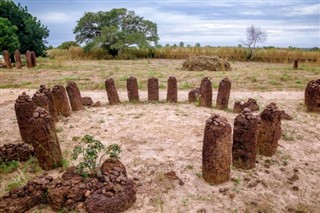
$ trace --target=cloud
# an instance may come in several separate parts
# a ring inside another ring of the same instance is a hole
[[[318,4],[313,5],[309,5],[303,6],[304,5],[293,6],[292,8],[284,10],[288,13],[285,14],[288,16],[293,16],[300,15],[298,16],[315,15],[320,15],[320,3]]]
[[[50,24],[57,24],[74,22],[78,19],[80,19],[77,17],[80,17],[80,14],[72,12],[70,13],[55,12],[51,11],[53,12],[49,12],[41,13],[38,15],[38,17],[43,23]]]
[[[239,15],[252,16],[265,15],[263,14],[265,13],[260,10],[247,10],[239,12]]]

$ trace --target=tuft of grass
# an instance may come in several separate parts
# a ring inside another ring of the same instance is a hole
[[[21,170],[18,170],[18,172],[16,172],[16,176],[12,179],[9,182],[5,190],[8,191],[10,191],[14,189],[19,188],[26,184],[27,180],[24,174]]]
[[[12,160],[14,161],[2,162],[0,164],[0,174],[3,173],[10,173],[14,171],[18,168],[19,168],[20,165],[19,161],[18,161]]]
[[[32,82],[28,82],[30,81],[26,82],[22,82],[18,84],[8,84],[0,85],[0,89],[9,88],[19,88],[27,86],[32,84]]]

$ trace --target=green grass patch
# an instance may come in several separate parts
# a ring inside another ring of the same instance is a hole
[[[0,165],[0,173],[10,173],[14,171],[18,168],[19,168],[20,165],[19,162],[14,160],[15,161],[1,162]]]
[[[29,82],[22,82],[19,84],[8,84],[0,85],[0,89],[9,88],[19,88],[30,85],[33,83],[31,82],[27,81]]]

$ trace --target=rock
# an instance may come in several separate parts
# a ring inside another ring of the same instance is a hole
[[[194,88],[196,89],[192,89],[188,94],[188,100],[190,103],[193,102],[199,101],[198,100],[200,97],[200,88]]]
[[[118,95],[117,90],[115,86],[114,80],[111,77],[110,79],[106,79],[105,83],[105,87],[107,92],[109,104],[112,105],[119,103],[120,103],[120,100]]]
[[[209,109],[212,105],[212,85],[211,81],[207,78],[205,78],[201,81],[200,90],[200,106],[205,107],[209,107]]]
[[[158,79],[153,77],[148,79],[148,101],[159,101],[159,86]]]
[[[320,79],[316,79],[318,80],[313,80],[309,81],[305,89],[305,104],[308,112],[320,112]]]
[[[75,82],[68,82],[67,87],[66,85],[66,90],[68,94],[68,95],[72,110],[74,111],[78,111],[83,110],[85,109],[83,103],[81,96],[80,90]]]
[[[226,77],[221,81],[219,85],[217,97],[216,102],[216,108],[221,110],[224,109],[228,108],[229,98],[230,98],[231,86],[231,81]]]
[[[82,97],[82,102],[84,106],[92,106],[94,103],[91,98],[92,97]]]
[[[132,102],[139,101],[139,100],[138,83],[136,78],[132,76],[131,77],[127,79],[127,83],[126,85],[128,97],[129,101]]]
[[[57,85],[53,87],[52,92],[53,97],[53,101],[57,110],[58,114],[62,114],[65,117],[67,117],[71,116],[72,111],[71,110],[71,106],[70,108],[69,102],[66,91],[64,87],[60,85]]]
[[[14,56],[15,58],[15,64],[17,69],[21,69],[22,68],[22,64],[20,52],[19,50],[15,50]]]
[[[170,76],[168,80],[167,97],[167,102],[172,102],[176,103],[178,100],[178,96],[177,79],[175,77],[171,76]]]
[[[10,57],[10,53],[6,50],[4,50],[3,53],[3,55],[5,63],[7,69],[12,69],[11,61]]]
[[[99,101],[95,102],[92,106],[93,107],[101,107],[102,106],[100,102],[101,101]]]
[[[26,58],[27,68],[33,68],[33,66],[31,56],[31,52],[28,50],[27,49],[25,56]]]

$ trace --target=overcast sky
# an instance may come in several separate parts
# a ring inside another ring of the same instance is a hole
[[[271,46],[286,47],[290,46],[301,47],[320,47],[320,5],[319,0],[246,0],[242,1],[202,0],[198,1],[194,0],[115,0],[14,0],[23,6],[27,6],[30,13],[40,19],[42,24],[46,25],[50,31],[50,35],[48,39],[49,45],[57,46],[65,41],[74,40],[73,30],[78,20],[83,16],[84,12],[108,11],[114,8],[119,8],[123,7],[129,10],[134,10],[136,14],[156,23],[158,27],[158,32],[161,44],[171,43],[172,44],[182,41],[186,44],[194,44],[198,42],[202,45],[223,46],[237,46],[245,35],[246,28],[252,24],[262,29],[267,31],[268,37],[267,41],[261,46]]]

